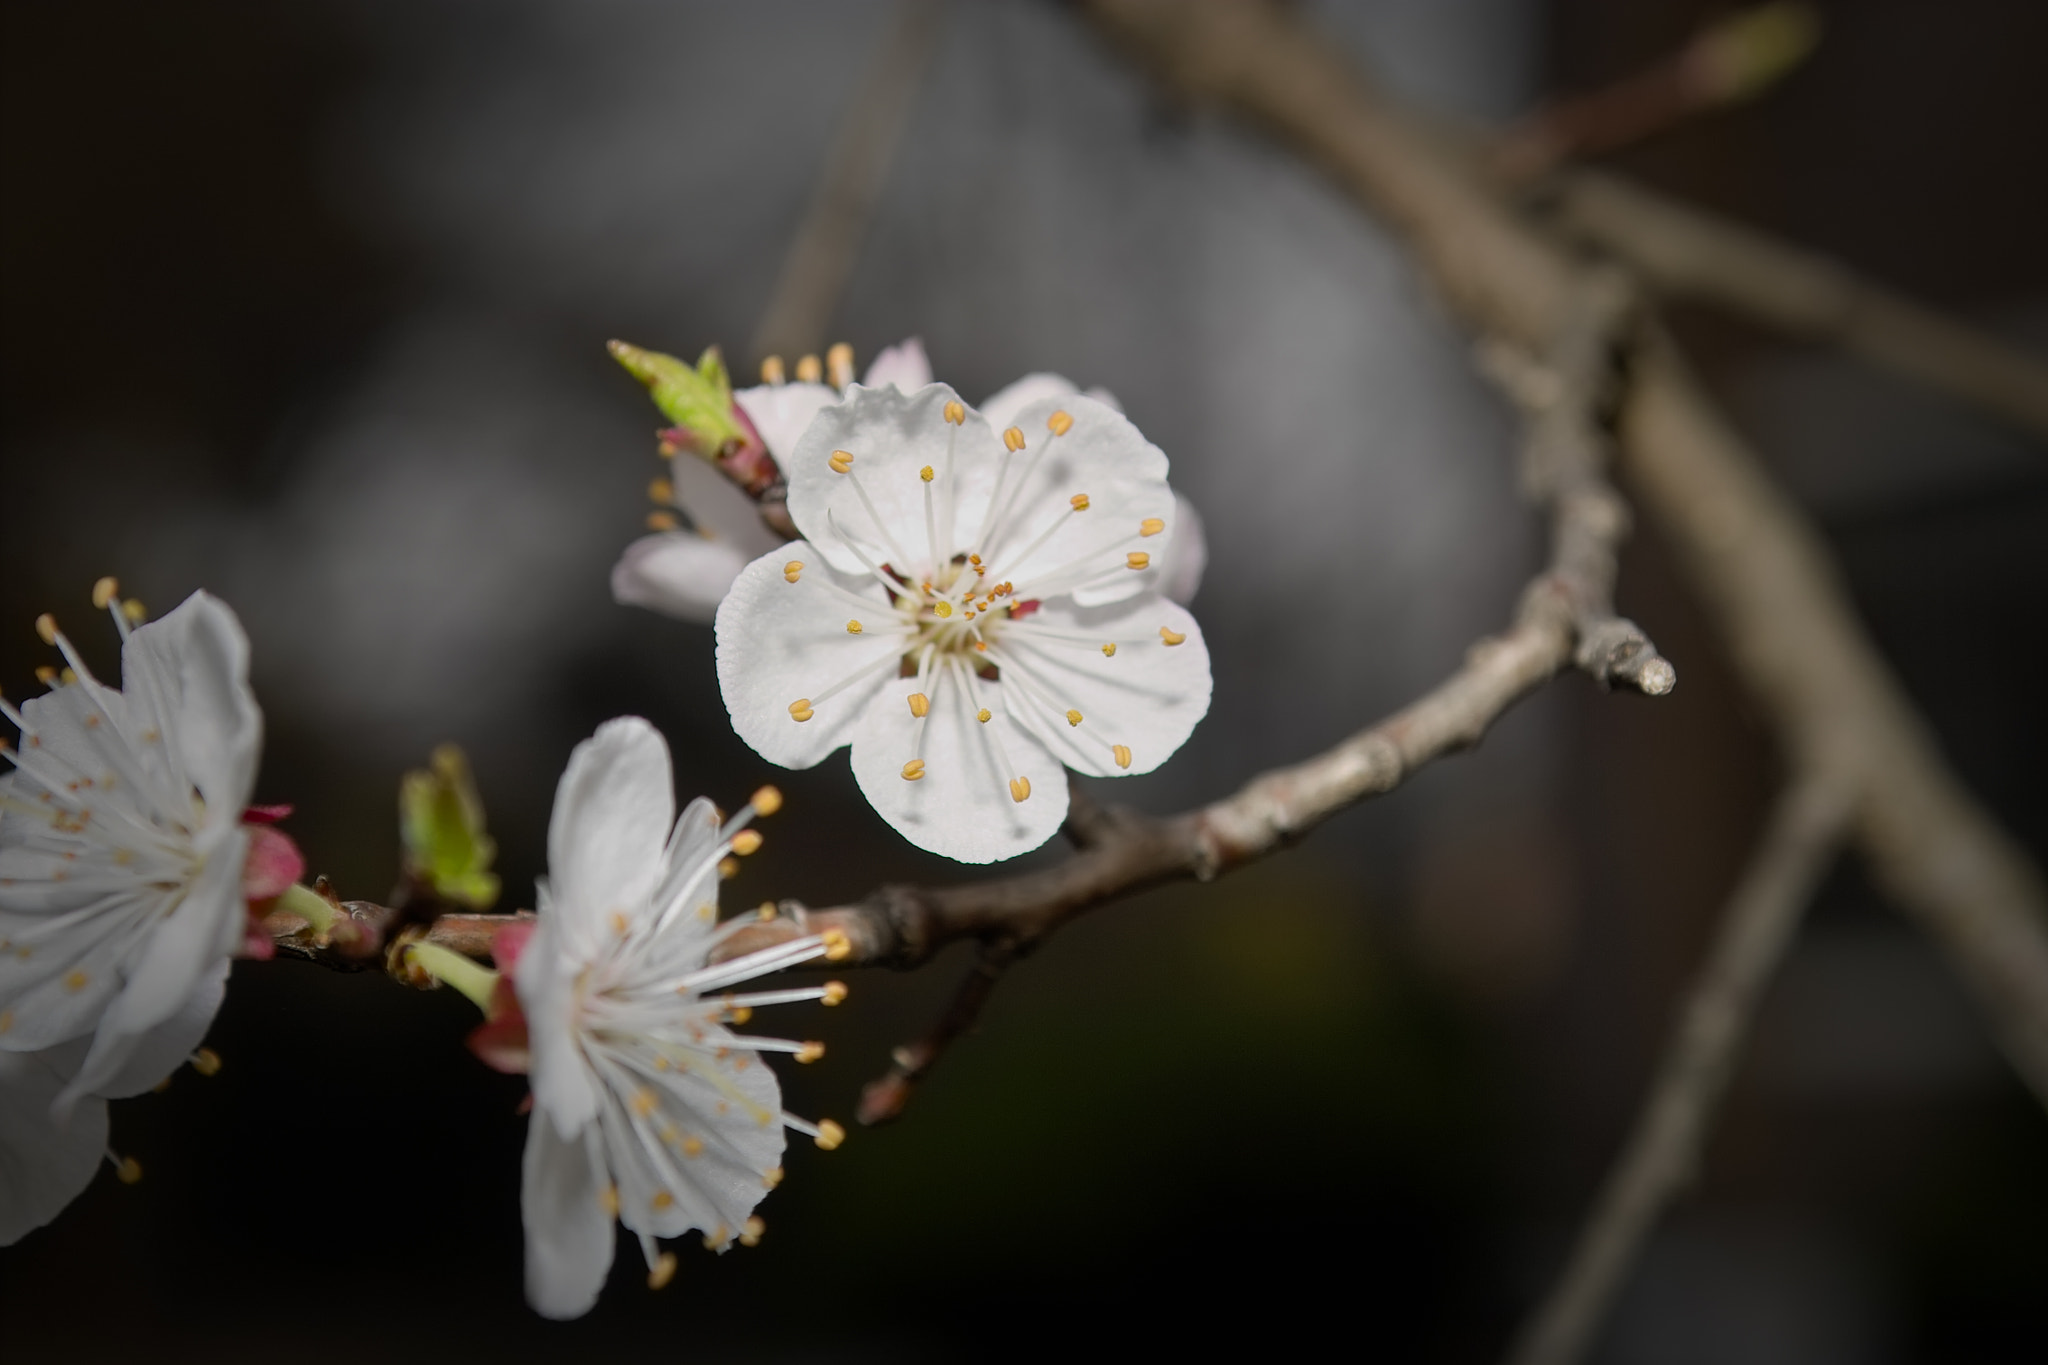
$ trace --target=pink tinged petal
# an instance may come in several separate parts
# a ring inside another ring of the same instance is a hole
[[[272,900],[302,878],[306,868],[304,856],[291,837],[270,825],[249,825],[248,830],[248,848],[243,871],[243,898],[250,902]]]
[[[47,1053],[0,1053],[0,1246],[11,1245],[33,1230],[48,1223],[88,1186],[102,1161],[108,1137],[107,1106],[95,1097],[77,1105],[66,1124],[59,1124],[51,1115],[54,1102],[68,1077]]]
[[[1200,628],[1187,610],[1152,593],[1105,607],[1082,608],[1067,600],[1049,601],[1029,622],[1004,632],[1005,671],[1018,673],[1033,692],[1031,703],[1012,694],[1011,708],[1023,714],[1029,727],[1066,766],[1093,776],[1121,776],[1153,771],[1176,752],[1208,712],[1212,685],[1209,656]],[[1079,642],[1034,636],[1030,626],[1040,624],[1047,630],[1083,637]],[[1094,640],[1118,642],[1114,655],[1104,657]],[[1129,749],[1130,765],[1117,762],[1116,745]],[[1162,626],[1181,642],[1169,646],[1159,632]],[[1068,722],[1069,708],[1083,717],[1077,725]]]
[[[867,575],[838,574],[818,547],[799,540],[748,565],[720,607],[716,625],[716,661],[721,690],[737,734],[766,759],[789,768],[808,768],[852,740],[868,700],[892,683],[904,642],[890,635],[894,613],[881,588]],[[796,721],[790,707],[803,699],[815,699],[809,720]],[[854,676],[860,680],[828,697],[825,691]],[[864,631],[853,635],[846,629],[849,619],[863,619]],[[787,566],[793,562],[803,565],[791,583]],[[873,602],[865,609],[841,594]]]
[[[719,604],[747,561],[729,543],[704,539],[692,532],[676,531],[647,536],[630,543],[613,569],[610,582],[614,599],[622,605],[637,606],[692,623],[707,624],[714,619]]]
[[[734,397],[738,406],[752,422],[769,451],[787,474],[789,457],[818,413],[840,401],[840,393],[824,384],[798,382],[779,385],[766,385],[736,391]]]
[[[700,459],[678,458],[671,462],[669,477],[676,505],[684,512],[701,539],[724,543],[734,550],[742,564],[781,543],[784,538],[767,527],[760,516],[760,503],[714,466]]]
[[[501,976],[496,984],[487,1021],[472,1031],[467,1040],[468,1046],[484,1063],[496,1070],[510,1074],[527,1074],[531,1068],[531,1052],[527,1023],[511,981]]]
[[[969,538],[985,517],[1004,448],[995,430],[970,409],[958,428],[944,422],[945,405],[959,400],[949,387],[936,383],[907,396],[894,388],[851,387],[844,401],[819,413],[784,467],[789,481],[788,509],[797,529],[843,573],[866,574],[862,552],[875,564],[895,559],[899,550],[908,563],[893,566],[908,573],[926,573],[930,560],[922,467],[934,468],[931,496],[957,499],[954,522],[962,539]],[[849,475],[836,472],[831,466],[836,449],[853,454]],[[946,488],[949,457],[957,489]]]
[[[991,426],[999,430],[1015,423],[1025,408],[1042,400],[1068,398],[1079,393],[1078,387],[1061,375],[1041,372],[1027,375],[997,391],[977,407]]]
[[[607,1183],[594,1124],[561,1134],[543,1113],[531,1118],[523,1163],[521,1203],[525,1235],[525,1274],[527,1303],[542,1316],[560,1320],[582,1316],[595,1304],[611,1266],[615,1245],[614,1222],[603,1195]]]
[[[123,985],[100,1020],[92,1047],[80,1072],[59,1098],[60,1111],[85,1094],[98,1093],[121,1074],[144,1035],[175,1015],[199,990],[203,980],[240,942],[245,920],[241,887],[247,833],[235,825],[215,849],[175,910],[155,924],[138,958],[128,964]]]
[[[908,395],[934,382],[933,371],[920,338],[912,337],[894,346],[886,348],[875,357],[862,380],[864,387],[875,388],[892,385]]]
[[[491,948],[494,963],[499,971],[509,973],[515,971],[520,958],[532,938],[537,926],[534,921],[516,921],[498,928],[492,939]]]
[[[931,703],[924,719],[914,718],[904,698],[917,687],[912,679],[895,680],[863,719],[850,759],[859,787],[877,812],[910,842],[945,857],[976,865],[1009,859],[1042,845],[1057,831],[1068,809],[1068,789],[1060,763],[1033,734],[1016,724],[1006,710],[1018,701],[1004,686],[975,678],[965,696],[957,674],[929,684]],[[904,765],[916,755],[924,759],[924,776],[914,781],[903,778]],[[1029,780],[1029,797],[1017,802],[1009,785],[1013,776]],[[992,713],[988,723],[975,718],[983,707]]]
[[[675,816],[669,753],[662,736],[644,719],[628,717],[607,722],[576,748],[559,783],[549,829],[548,860],[553,917],[569,962],[584,965],[612,931],[613,915],[642,913],[661,875],[663,850]]]
[[[96,1088],[96,1094],[107,1099],[123,1098],[144,1093],[183,1066],[203,1041],[221,1005],[230,972],[230,963],[223,958],[202,976],[196,988],[172,1017],[139,1037],[120,1069]]]
[[[1160,568],[1160,590],[1171,600],[1184,606],[1190,604],[1199,590],[1206,566],[1207,554],[1205,529],[1202,519],[1190,500],[1176,492],[1172,534]]]
[[[199,591],[163,618],[136,629],[124,650],[124,676],[131,691],[145,679],[162,680],[175,694],[154,699],[155,708],[173,718],[172,734],[185,770],[207,805],[210,825],[223,816],[238,820],[252,792],[262,737],[262,716],[247,681],[249,645],[233,612],[216,598]],[[136,669],[128,662],[130,653],[150,656],[144,668]]]

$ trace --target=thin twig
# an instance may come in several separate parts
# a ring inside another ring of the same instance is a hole
[[[891,1121],[901,1114],[913,1090],[953,1041],[973,1027],[1000,979],[1016,957],[1015,947],[1001,942],[983,945],[945,1012],[928,1033],[915,1042],[894,1049],[888,1072],[863,1088],[855,1117],[861,1124],[871,1126]]]
[[[857,258],[859,245],[921,81],[942,30],[945,0],[899,0],[889,35],[847,111],[827,155],[826,168],[785,260],[771,301],[751,339],[754,356],[819,350]]]
[[[1805,907],[1840,847],[1853,814],[1849,785],[1829,776],[1805,779],[1781,797],[1758,848],[1734,891],[1629,1138],[1608,1176],[1561,1275],[1528,1323],[1510,1356],[1511,1365],[1571,1365],[1585,1355],[1642,1246],[1665,1208],[1696,1175],[1710,1123],[1751,1025],[1761,995],[1788,951]]]

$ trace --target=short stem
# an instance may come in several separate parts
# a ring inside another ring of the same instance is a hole
[[[488,1016],[499,974],[460,954],[436,944],[416,941],[406,947],[407,961],[428,975],[460,991]]]
[[[272,911],[286,913],[306,920],[318,938],[324,940],[328,938],[334,925],[345,916],[324,897],[302,884],[293,883],[278,896]]]

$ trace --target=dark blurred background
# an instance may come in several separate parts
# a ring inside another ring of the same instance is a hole
[[[1621,600],[1682,672],[1668,700],[1605,696],[1570,676],[1511,714],[1482,747],[1220,885],[1167,889],[1082,920],[1021,967],[899,1125],[792,1155],[763,1246],[719,1259],[686,1246],[676,1282],[650,1295],[630,1245],[598,1310],[574,1325],[541,1322],[520,1301],[518,1084],[470,1059],[465,1002],[291,963],[241,964],[212,1037],[226,1070],[114,1108],[115,1143],[149,1170],[133,1189],[103,1177],[55,1224],[0,1254],[0,1354],[10,1361],[451,1359],[950,1360],[1149,1353],[1232,1338],[1287,1354],[1329,1338],[1372,1360],[1488,1361],[1548,1278],[1624,1130],[1776,775],[1763,733],[1648,525],[1625,563]],[[732,893],[834,902],[888,879],[969,876],[908,849],[859,801],[843,762],[776,775],[729,733],[707,632],[610,603],[607,569],[641,524],[657,414],[602,349],[610,335],[685,354],[721,341],[740,363],[845,108],[889,25],[886,3],[6,3],[0,6],[0,472],[0,687],[33,689],[35,613],[54,609],[113,668],[86,597],[103,572],[161,612],[204,585],[242,613],[270,729],[259,799],[294,802],[293,834],[347,895],[378,896],[395,877],[394,783],[442,739],[469,749],[501,843],[508,902],[529,903],[555,778],[572,744],[614,713],[645,713],[670,736],[683,790],[730,801],[772,776],[792,798]],[[834,325],[865,356],[912,333],[970,399],[1035,368],[1114,389],[1207,515],[1212,565],[1196,606],[1217,657],[1213,715],[1166,772],[1104,793],[1167,811],[1320,747],[1423,689],[1506,616],[1542,545],[1514,495],[1513,426],[1386,235],[1294,158],[1234,124],[1164,107],[1058,3],[954,3]],[[2038,1361],[2048,1335],[2048,1127],[1929,943],[1874,896],[1852,859],[1831,878],[1748,1049],[1697,1187],[1658,1232],[1598,1353],[1603,1362]],[[1652,183],[1827,252],[1988,328],[2048,345],[2047,8],[2020,0],[1843,0],[1814,59],[1773,95],[1612,159]],[[1682,317],[1685,339],[1838,551],[1855,599],[1963,775],[2039,858],[2048,856],[2041,697],[2048,692],[2048,451],[1852,364],[1712,317]],[[1387,83],[1441,111],[1493,120],[1639,70],[1727,8],[1701,0],[1377,0],[1307,7]],[[914,975],[858,974],[848,1007],[773,1023],[832,1043],[827,1061],[789,1078],[795,1110],[840,1116],[963,968],[952,955]]]

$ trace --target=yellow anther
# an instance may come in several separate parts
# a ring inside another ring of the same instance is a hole
[[[920,759],[913,759],[906,763],[901,770],[901,776],[908,781],[915,781],[920,780],[925,776],[926,770],[925,762]]]
[[[1074,494],[1070,499],[1070,505],[1074,511],[1078,512],[1088,510],[1091,504],[1089,496],[1084,493]]]
[[[785,1174],[783,1168],[778,1166],[770,1168],[762,1173],[761,1178],[764,1187],[771,1189],[775,1188],[782,1180]]]
[[[769,355],[762,360],[760,367],[760,379],[763,384],[772,385],[780,385],[786,382],[786,372],[784,363],[780,355]]]
[[[752,1247],[758,1245],[765,1232],[765,1222],[760,1216],[751,1216],[744,1222],[742,1233],[739,1239],[743,1246]]]
[[[57,636],[57,626],[53,615],[46,612],[36,617],[35,628],[42,641],[47,645],[55,645]]]
[[[657,1096],[651,1088],[641,1087],[635,1091],[631,1098],[631,1107],[636,1115],[643,1118],[650,1116],[657,1106]]]
[[[92,590],[92,601],[95,609],[106,610],[117,597],[119,587],[117,579],[111,576],[103,576],[96,581]]]
[[[609,1216],[616,1217],[619,1211],[619,1199],[616,1185],[607,1184],[599,1193],[599,1202]]]
[[[1070,430],[1073,424],[1073,419],[1070,414],[1063,410],[1057,410],[1047,418],[1047,427],[1055,436],[1063,436]]]
[[[747,1006],[738,1006],[731,1008],[728,1012],[729,1021],[736,1024],[745,1024],[751,1020],[753,1013],[752,1008]]]
[[[921,480],[927,483],[932,482],[935,476],[934,468],[928,465],[921,468],[920,473]]]
[[[699,1156],[704,1150],[705,1145],[701,1139],[694,1136],[685,1137],[681,1145],[681,1149],[685,1157],[692,1158]]]
[[[133,1185],[139,1182],[143,1176],[141,1164],[133,1157],[121,1158],[116,1167],[116,1174],[121,1183]]]
[[[764,922],[772,921],[778,918],[779,912],[776,904],[772,901],[765,901],[756,909],[756,915],[758,919]]]
[[[142,624],[146,619],[146,609],[139,599],[129,598],[122,603],[122,612],[125,618],[132,624]]]
[[[648,514],[645,523],[649,529],[657,531],[673,531],[678,529],[679,523],[673,515],[664,511],[656,511]]]
[[[818,1147],[826,1151],[834,1150],[843,1143],[846,1135],[844,1128],[832,1119],[820,1120],[818,1134],[814,1140]]]
[[[89,977],[84,971],[73,970],[63,978],[63,983],[66,989],[74,993],[83,990],[89,982]]]
[[[659,1291],[672,1280],[677,1268],[677,1258],[673,1252],[663,1251],[657,1257],[648,1272],[647,1282],[650,1290]]]
[[[862,634],[863,628],[862,623],[856,619],[850,619],[846,625],[846,629],[847,633],[854,635]]]
[[[720,1249],[729,1239],[729,1231],[725,1224],[721,1223],[701,1240],[705,1249],[715,1251]]]
[[[1134,570],[1143,570],[1149,566],[1149,554],[1141,551],[1132,551],[1127,554],[1127,566]]]
[[[664,459],[673,459],[680,451],[679,446],[672,440],[664,438],[657,442],[657,455]]]
[[[656,1211],[664,1210],[672,1206],[675,1202],[673,1194],[665,1189],[656,1191],[650,1200],[650,1208]]]
[[[614,911],[610,917],[610,923],[615,934],[624,937],[630,929],[630,922],[627,916],[621,911]]]
[[[191,1055],[190,1062],[194,1070],[202,1076],[210,1077],[218,1074],[223,1064],[219,1054],[212,1049],[202,1047]]]
[[[782,571],[786,581],[790,583],[796,583],[804,566],[803,561],[794,559],[785,563]]]
[[[788,710],[793,719],[799,723],[807,721],[813,717],[814,711],[809,699],[799,699],[789,705]]]
[[[784,803],[783,795],[778,788],[772,785],[764,785],[753,793],[750,803],[758,817],[767,817],[778,813]]]
[[[963,404],[957,400],[950,400],[943,407],[943,420],[956,426],[964,424],[966,410]]]
[[[1117,650],[1117,645],[1113,642],[1107,642],[1101,646],[1101,651],[1105,657],[1113,657]]]
[[[659,503],[670,503],[674,501],[675,491],[671,481],[662,477],[656,477],[650,481],[647,491],[650,499]]]
[[[1185,634],[1176,632],[1167,627],[1163,626],[1159,628],[1160,637],[1166,646],[1176,646],[1182,644],[1187,638]]]
[[[828,1006],[835,1006],[841,1003],[847,998],[849,991],[845,983],[837,980],[826,982],[822,989],[824,993],[821,997],[821,1004]]]
[[[814,1041],[806,1041],[794,1056],[796,1062],[802,1064],[809,1064],[821,1058],[825,1052],[825,1047],[822,1042]]]
[[[827,930],[820,936],[826,959],[830,961],[842,961],[852,954],[852,945],[844,931],[836,928]]]
[[[830,381],[834,387],[843,389],[854,380],[854,352],[851,344],[840,342],[832,345],[827,351],[826,366]]]
[[[989,709],[984,707],[977,711],[977,720],[982,723],[988,723],[992,718],[992,713]]]
[[[736,859],[728,857],[720,860],[718,864],[718,870],[722,878],[729,879],[737,875],[740,870],[740,865]]]
[[[58,680],[58,672],[53,666],[43,665],[37,667],[34,671],[39,682],[46,686],[55,686]]]
[[[1076,709],[1068,709],[1065,713],[1065,718],[1071,727],[1076,727],[1083,722],[1083,716],[1081,712]]]
[[[1139,530],[1141,536],[1148,537],[1162,533],[1166,527],[1162,518],[1147,518],[1141,522]]]
[[[1020,803],[1029,798],[1031,791],[1031,785],[1027,777],[1020,776],[1010,780],[1009,789],[1014,801]]]
[[[928,713],[930,704],[928,696],[920,692],[910,694],[907,700],[909,708],[913,716],[917,718],[924,718]]]
[[[829,458],[828,462],[830,467],[834,472],[842,474],[849,473],[854,457],[852,453],[844,450],[835,450]]]
[[[795,367],[795,376],[801,383],[817,383],[821,381],[823,372],[819,358],[814,354],[807,354],[799,359]]]
[[[1006,446],[1010,451],[1022,451],[1026,445],[1026,441],[1023,433],[1019,427],[1012,426],[1005,429],[1003,433],[1003,439]]]
[[[951,617],[953,610],[952,604],[943,600],[934,603],[933,608],[934,615],[942,619]]]
[[[1129,747],[1121,744],[1113,745],[1113,756],[1118,766],[1122,768],[1129,768],[1132,760],[1132,753]]]
[[[734,835],[732,841],[732,851],[737,855],[744,857],[756,852],[763,845],[764,837],[758,830],[744,829]]]
[[[708,903],[699,906],[696,913],[699,918],[708,921],[713,920],[716,915],[715,907]]]

